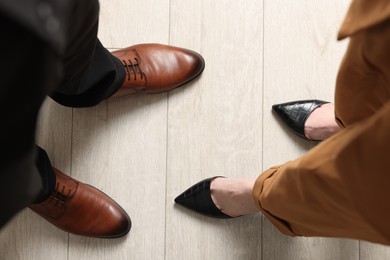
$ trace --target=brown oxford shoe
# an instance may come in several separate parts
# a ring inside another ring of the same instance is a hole
[[[118,58],[123,63],[126,74],[125,80],[122,86],[113,96],[122,96],[137,93],[157,93],[171,90],[187,83],[198,76],[204,70],[205,64],[204,59],[198,53],[185,49],[172,46],[157,44],[140,44],[116,51],[111,53]]]
[[[70,233],[78,235],[101,238],[114,238],[123,236],[127,234],[131,227],[131,220],[127,214],[116,202],[100,191],[93,187],[80,182],[66,175],[54,168],[57,184],[54,192],[44,201],[38,204],[34,204],[29,206],[33,211],[44,218],[58,228]]]

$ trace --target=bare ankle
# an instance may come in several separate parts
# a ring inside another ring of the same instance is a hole
[[[306,122],[304,128],[305,136],[310,140],[324,140],[336,133],[341,129],[336,122],[334,112],[334,105],[330,102],[319,107],[312,112]]]
[[[245,180],[241,179],[237,180],[233,179],[217,178],[211,184],[211,196],[214,203],[217,207],[219,209],[226,214],[232,217],[248,214],[254,213],[258,211],[258,209],[252,195],[252,191],[254,183],[254,180]]]

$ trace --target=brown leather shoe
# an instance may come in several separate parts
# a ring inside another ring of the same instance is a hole
[[[114,96],[120,96],[137,93],[157,93],[171,90],[180,86],[190,81],[199,75],[204,70],[205,64],[204,60],[201,55],[193,51],[172,46],[157,44],[140,44],[116,51],[111,53],[119,59],[120,59],[124,66],[126,77],[122,86]]]
[[[123,236],[128,233],[131,227],[131,220],[127,214],[116,202],[100,191],[93,187],[80,182],[67,176],[58,170],[54,168],[57,184],[54,192],[50,195],[48,199],[38,204],[34,204],[29,206],[33,211],[57,227],[67,232],[79,235],[92,237],[105,238],[114,238]]]

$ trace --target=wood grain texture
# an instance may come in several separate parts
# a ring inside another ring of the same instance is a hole
[[[142,43],[163,43],[167,44],[169,39],[169,0],[161,0],[157,1],[153,0],[132,1],[124,0],[100,0],[100,16],[98,37],[102,42],[104,46],[112,48],[123,48],[132,45]]]
[[[390,259],[390,247],[388,246],[381,245],[362,241],[361,243],[360,241],[360,259],[363,260],[375,260]]]
[[[345,1],[305,1],[293,2],[264,0],[264,105],[263,111],[264,121],[264,146],[263,161],[264,169],[297,158],[316,144],[301,139],[289,131],[270,111],[273,104],[302,99],[308,99],[315,98],[333,101],[334,87],[337,70],[346,46],[346,42],[337,43],[336,38],[337,31],[344,16],[349,2]],[[270,259],[358,259],[358,242],[339,239],[309,238],[291,238],[283,235],[274,228],[267,219],[263,224],[263,260]]]
[[[304,237],[300,238],[296,237],[292,238],[282,234],[265,218],[263,230],[263,259],[289,259],[309,260],[313,259],[330,260],[359,259],[359,242],[357,241],[344,239],[324,238],[306,238]]]
[[[180,1],[172,0],[171,5],[171,21],[170,44],[191,48],[201,53],[206,60],[206,68],[201,78],[190,84],[169,94],[168,127],[168,153],[167,192],[166,259],[259,259],[261,255],[261,220],[260,215],[220,221],[204,217],[174,206],[173,199],[191,185],[207,177],[218,175],[252,178],[258,174],[261,168],[261,156],[262,148],[261,131],[262,119],[261,115],[262,95],[262,1],[256,1],[200,1]]]

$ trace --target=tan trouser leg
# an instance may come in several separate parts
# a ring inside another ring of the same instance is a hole
[[[346,127],[336,135],[318,145],[302,157],[278,167],[271,168],[258,177],[253,190],[253,195],[260,209],[281,232],[290,235],[341,237],[366,240],[390,245],[390,102],[390,23],[386,22],[360,32],[351,37],[350,44],[339,73],[336,90],[336,115],[340,123]]]

